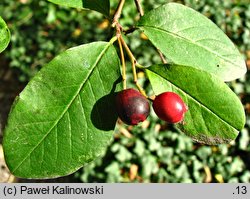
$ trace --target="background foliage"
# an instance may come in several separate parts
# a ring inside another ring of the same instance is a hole
[[[250,109],[250,82],[249,73],[243,78],[230,83],[231,88],[237,93],[245,106],[247,117],[247,123],[235,142],[229,145],[207,146],[194,143],[191,139],[181,134],[172,126],[158,120],[152,112],[147,121],[138,126],[132,128],[121,124],[117,125],[113,143],[108,148],[104,157],[97,160],[75,173],[72,180],[86,182],[250,182],[250,147],[249,142],[250,138],[249,129],[250,121],[249,117]],[[75,9],[60,7],[45,1],[38,1],[24,0],[14,1],[2,0],[0,4],[0,14],[8,25],[12,34],[11,43],[7,49],[0,55],[0,66],[12,71],[16,74],[15,82],[24,85],[43,65],[47,63],[56,55],[68,48],[85,43],[100,40],[106,40],[112,36],[112,31],[109,27],[109,21],[97,12],[88,12]],[[249,67],[250,63],[250,4],[238,3],[241,1],[225,0],[202,0],[198,1],[192,0],[178,1],[199,11],[214,21],[233,41],[244,55]],[[144,35],[138,31],[128,35],[127,41],[141,65],[148,66],[161,61],[157,53]],[[127,29],[139,19],[133,0],[127,0],[123,12],[121,23]],[[145,11],[149,10],[169,1],[163,0],[142,0]],[[152,95],[152,90],[143,72],[139,72],[139,82],[145,86],[147,93]],[[6,91],[10,85],[6,84],[4,89],[0,90],[1,98],[6,95]],[[113,13],[118,1],[111,0],[111,12]],[[0,70],[0,80],[2,85],[4,73]],[[1,115],[4,110],[0,107]],[[128,77],[132,80],[132,74]]]

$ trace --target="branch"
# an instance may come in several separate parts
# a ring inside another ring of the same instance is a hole
[[[119,4],[114,16],[112,24],[112,27],[115,27],[118,22],[119,17],[120,18],[123,6],[125,2],[125,0],[120,0]]]
[[[167,62],[164,56],[161,51],[157,48],[156,49],[160,57],[162,62],[165,64],[167,64]]]
[[[134,0],[135,3],[138,11],[140,15],[141,18],[144,14],[144,11],[141,5],[141,0]],[[156,49],[163,63],[166,64],[167,62],[164,56],[161,51],[157,48]]]
[[[135,3],[138,11],[141,17],[144,15],[144,11],[143,11],[140,1],[142,0],[135,0]]]

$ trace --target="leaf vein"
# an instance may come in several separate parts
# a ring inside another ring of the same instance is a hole
[[[96,97],[91,83],[88,81],[90,89],[91,92],[94,97],[94,98],[97,102],[97,97]],[[102,124],[101,120],[102,122],[101,117],[101,116],[99,111],[97,107],[97,115],[99,123]]]
[[[162,29],[158,27],[144,25],[143,27],[146,27],[158,30],[159,31],[161,31],[168,34],[169,35],[173,36],[186,41],[189,43],[194,44],[192,45],[196,45],[213,54],[214,54],[219,57],[223,59],[229,63],[231,63],[233,65],[237,65],[239,67],[241,66],[239,65],[238,64],[233,62],[222,55],[212,50],[211,49],[201,45],[199,43],[195,43],[195,42],[184,37],[179,35],[172,32],[170,32],[166,30]]]
[[[73,156],[72,153],[73,155],[72,146],[72,132],[71,121],[69,111],[67,111],[67,115],[69,127],[69,145],[70,151],[69,149],[70,153],[70,159],[71,161]]]
[[[198,26],[194,26],[188,27],[181,29],[180,29],[173,33],[177,34],[190,29],[193,29],[203,27],[201,26],[208,27],[205,25],[202,25]]]
[[[208,112],[209,112],[214,115],[214,116],[218,118],[223,122],[229,125],[234,129],[237,131],[238,131],[237,129],[228,122],[226,121],[218,115],[212,110],[204,104],[199,100],[193,96],[187,91],[175,84],[171,81],[167,79],[165,80],[169,82],[173,85],[179,90],[182,92],[183,92],[192,100],[197,104],[204,107],[204,109],[208,110]],[[163,78],[164,78],[164,77],[158,74],[153,71],[150,71],[157,75]]]
[[[27,156],[24,156],[22,161],[14,168],[13,169],[13,174],[19,168],[30,155],[44,140],[50,133],[62,118],[65,114],[74,101],[75,99],[78,95],[82,89],[85,83],[88,82],[87,80],[90,75],[91,75],[94,70],[94,69],[98,64],[98,63],[102,58],[104,54],[112,44],[110,41],[104,48],[101,52],[99,56],[97,58],[95,63],[94,63],[92,68],[86,76],[86,77],[80,85],[79,88],[75,94],[72,98],[72,99],[68,104],[56,121],[54,123],[51,128],[47,131],[41,139],[26,155]]]

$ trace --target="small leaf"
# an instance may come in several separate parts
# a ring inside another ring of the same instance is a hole
[[[177,65],[155,65],[148,68],[147,73],[155,93],[157,95],[163,92],[170,91],[174,92],[180,95],[188,107],[188,111],[185,115],[184,124],[178,123],[177,127],[186,134],[198,142],[208,144],[212,144],[227,143],[236,138],[239,130],[243,129],[245,122],[245,116],[243,107],[240,101],[234,92],[222,81],[216,76],[201,70],[195,68]]]
[[[17,176],[27,178],[51,178],[69,174],[73,172],[102,154],[112,138],[117,116],[113,108],[114,104],[114,94],[120,75],[119,67],[120,63],[115,49],[111,43],[103,42],[96,42],[69,49],[55,58],[40,71],[29,83],[24,90],[16,100],[9,115],[8,122],[4,132],[4,138],[3,142],[6,161],[9,168],[12,173]]]
[[[2,18],[0,16],[0,53],[8,46],[10,39],[10,32],[6,24]]]
[[[110,1],[108,0],[69,0],[47,0],[53,3],[58,4],[64,6],[76,8],[83,8],[97,11],[105,15],[105,16],[109,16],[110,8]]]
[[[170,62],[181,65],[192,66],[201,69],[219,76],[219,77],[225,81],[230,81],[243,76],[246,72],[246,65],[241,55],[234,45],[221,29],[220,29],[210,20],[201,14],[188,7],[175,3],[170,3],[159,7],[149,12],[142,17],[138,24],[139,28],[144,31],[144,32],[153,44],[162,51],[162,52]]]

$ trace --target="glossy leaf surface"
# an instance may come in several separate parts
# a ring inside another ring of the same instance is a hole
[[[240,130],[244,127],[245,121],[245,115],[243,107],[240,101],[234,92],[222,81],[216,76],[201,70],[190,67],[175,65],[156,65],[148,68],[147,73],[155,93],[157,95],[163,92],[170,91],[174,92],[180,95],[188,107],[188,111],[186,112],[184,122],[182,123],[178,123],[177,127],[187,135],[191,137],[196,141],[207,144],[212,144],[227,143],[236,138]]]
[[[0,17],[0,53],[8,46],[10,39],[10,32],[4,20]]]
[[[165,55],[168,61],[176,64],[190,66],[198,68],[214,74],[218,76],[225,81],[230,81],[243,76],[246,72],[246,65],[244,60],[238,50],[222,30],[217,27],[213,22],[201,14],[192,9],[177,3],[170,3],[159,7],[145,14],[138,23],[139,28],[144,31],[144,32],[152,43]]]
[[[110,1],[108,0],[69,0],[47,0],[49,1],[56,4],[69,7],[78,8],[83,8],[97,11],[107,16],[109,16],[110,5]]]
[[[114,93],[120,84],[118,84],[120,73],[119,69],[120,63],[114,47],[111,43],[103,42],[96,42],[69,49],[62,53],[55,58],[40,71],[29,83],[20,95],[16,98],[8,119],[7,125],[4,132],[4,138],[3,143],[6,161],[11,172],[16,176],[28,178],[51,178],[70,174],[102,154],[112,138],[113,132],[117,118],[116,112],[114,110]]]

